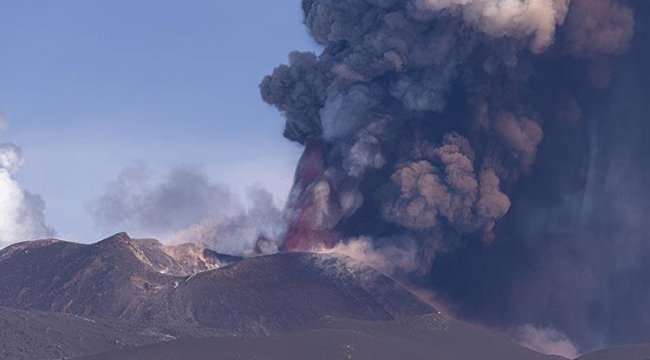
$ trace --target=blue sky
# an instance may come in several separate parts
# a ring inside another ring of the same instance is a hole
[[[198,0],[76,0],[3,2],[0,19],[0,108],[11,123],[2,140],[15,143],[24,148],[25,164],[16,177],[29,191],[41,194],[47,203],[46,217],[62,238],[79,241],[94,241],[106,235],[94,227],[85,207],[124,166],[140,160],[162,173],[176,165],[187,164],[202,167],[215,181],[225,183],[238,192],[255,183],[263,184],[281,201],[290,186],[294,164],[302,149],[282,138],[283,118],[259,98],[257,86],[264,75],[286,60],[289,51],[316,49],[301,23],[300,0],[271,1],[267,0],[230,1]]]

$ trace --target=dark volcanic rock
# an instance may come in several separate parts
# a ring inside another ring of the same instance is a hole
[[[344,317],[362,320],[387,320],[434,311],[391,279],[368,267],[347,258],[331,255],[289,254],[250,258],[230,266],[186,276],[180,275],[218,266],[218,261],[231,260],[193,246],[176,247],[171,251],[154,240],[134,240],[122,233],[92,245],[84,245],[52,240],[18,244],[0,251],[0,306],[61,312],[89,317],[130,320],[146,324],[182,326],[197,325],[246,334],[269,334],[286,331],[326,316]]]

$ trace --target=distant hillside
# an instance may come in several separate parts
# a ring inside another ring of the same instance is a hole
[[[223,334],[218,331],[194,327],[180,328],[168,328],[152,326],[145,326],[122,321],[100,320],[79,317],[65,314],[8,308],[0,308],[0,360],[66,359],[119,349],[180,339],[212,337]]]
[[[255,359],[260,360],[315,360],[352,359],[375,360],[517,360],[549,360],[562,358],[545,356],[523,348],[468,325],[434,314],[381,323],[329,318],[296,332],[286,334],[263,337],[241,337],[180,340],[111,352],[88,357],[83,360],[125,360],[148,359],[182,360],[186,359],[205,360]]]

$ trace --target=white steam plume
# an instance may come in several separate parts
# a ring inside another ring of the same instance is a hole
[[[41,197],[25,190],[13,177],[23,163],[22,150],[17,146],[10,143],[0,143],[0,248],[15,242],[23,241],[52,236],[54,232],[45,222],[44,211],[45,204]],[[0,114],[0,133],[6,128],[7,124],[6,118]]]

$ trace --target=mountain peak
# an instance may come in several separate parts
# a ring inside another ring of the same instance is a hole
[[[104,242],[108,243],[113,242],[128,242],[132,241],[131,237],[125,232],[119,232],[104,239],[99,242],[100,243],[104,243]]]

